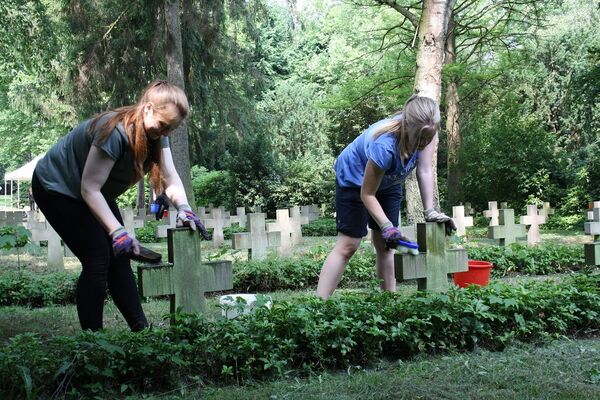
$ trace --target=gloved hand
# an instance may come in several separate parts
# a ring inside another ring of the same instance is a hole
[[[399,241],[410,242],[410,240],[403,236],[398,228],[394,227],[390,222],[382,225],[382,237],[384,240],[388,249],[395,249],[401,242]]]
[[[188,226],[194,231],[197,229],[202,237],[206,240],[212,240],[210,235],[195,213],[194,213],[189,205],[185,204],[178,207],[177,222],[177,226]]]
[[[110,233],[110,235],[112,238],[112,245],[113,251],[115,256],[128,255],[139,255],[140,249],[139,242],[135,239],[131,237],[125,229],[125,228],[121,226]]]
[[[456,231],[456,226],[452,218],[441,212],[439,212],[432,208],[431,208],[424,211],[425,221],[430,222],[445,223],[445,232],[447,236],[452,235],[452,231]]]

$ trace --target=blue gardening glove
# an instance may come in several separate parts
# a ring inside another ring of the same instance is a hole
[[[432,208],[424,211],[425,221],[429,222],[444,223],[445,225],[445,232],[447,236],[451,236],[453,231],[456,231],[456,226],[452,218],[441,212],[436,211],[436,210]]]
[[[131,237],[125,229],[125,228],[121,226],[110,233],[110,235],[112,238],[112,245],[113,251],[115,256],[128,255],[133,255],[131,254],[139,255],[140,251],[139,242],[135,239]]]
[[[399,229],[395,227],[389,222],[382,225],[381,230],[382,228],[382,237],[384,240],[388,249],[394,249],[402,242],[411,242],[407,238],[402,235]]]
[[[195,213],[194,213],[189,205],[185,204],[178,207],[177,222],[177,226],[189,226],[193,231],[198,230],[201,236],[206,240],[212,240],[210,235]]]

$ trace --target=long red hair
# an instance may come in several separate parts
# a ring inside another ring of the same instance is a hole
[[[98,121],[107,114],[114,113],[100,128],[100,142],[104,141],[111,135],[117,124],[121,123],[128,137],[131,151],[133,155],[135,174],[132,185],[145,175],[144,166],[150,161],[150,179],[156,192],[161,193],[164,189],[164,184],[160,170],[162,149],[161,140],[153,140],[149,139],[144,126],[144,107],[150,102],[155,115],[173,130],[189,115],[189,104],[186,96],[182,89],[164,80],[158,80],[153,82],[145,88],[136,104],[119,108],[101,113],[94,116],[88,132],[90,136],[94,135]],[[172,113],[173,107],[166,107],[170,104],[175,105],[176,113]]]

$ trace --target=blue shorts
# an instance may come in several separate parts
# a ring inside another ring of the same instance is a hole
[[[381,231],[378,225],[369,214],[360,197],[360,188],[349,188],[341,187],[336,183],[336,223],[337,231],[354,238],[361,238],[367,235],[367,224],[372,230]],[[376,197],[387,217],[394,226],[398,226],[398,220],[401,201],[403,196],[402,185],[396,185],[376,193]]]

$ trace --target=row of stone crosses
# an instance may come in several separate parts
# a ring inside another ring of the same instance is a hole
[[[253,259],[261,259],[266,257],[268,248],[276,248],[279,254],[284,256],[290,254],[292,247],[302,243],[302,235],[301,226],[319,218],[322,210],[314,204],[277,210],[275,222],[266,223],[266,214],[260,212],[260,208],[254,208],[249,215],[244,207],[238,207],[236,215],[232,215],[221,207],[209,207],[209,211],[204,207],[198,208],[198,214],[207,228],[213,228],[212,247],[220,247],[223,243],[223,228],[236,224],[243,228],[249,227],[249,232],[233,233],[232,244],[233,249],[248,250]],[[527,214],[520,217],[520,224],[515,224],[514,210],[508,208],[506,203],[500,203],[499,209],[496,202],[488,202],[488,209],[483,212],[484,216],[490,219],[488,230],[488,237],[499,241],[499,245],[507,245],[527,236],[528,244],[540,243],[539,225],[545,223],[547,216],[555,212],[547,202],[540,210],[534,205],[527,206]],[[40,213],[31,212],[27,213],[23,212],[7,213],[0,212],[0,225],[23,223],[32,233],[32,242],[48,241],[48,265],[50,269],[63,269],[63,255],[72,256],[68,248],[62,249],[60,238]],[[463,206],[453,207],[453,218],[457,226],[457,236],[465,236],[467,227],[473,225],[472,209],[468,203]],[[128,208],[121,211],[126,229],[135,236],[135,229],[144,226],[145,221],[154,216],[143,213],[139,213],[144,217],[136,216],[133,209]],[[595,202],[592,210],[588,212],[588,222],[585,226],[586,234],[593,235],[595,244],[600,234],[600,216],[597,211],[600,207],[600,202]],[[157,237],[167,237],[167,229],[175,227],[176,210],[170,209],[168,224],[158,226]],[[401,227],[404,234],[416,242],[415,227]]]

